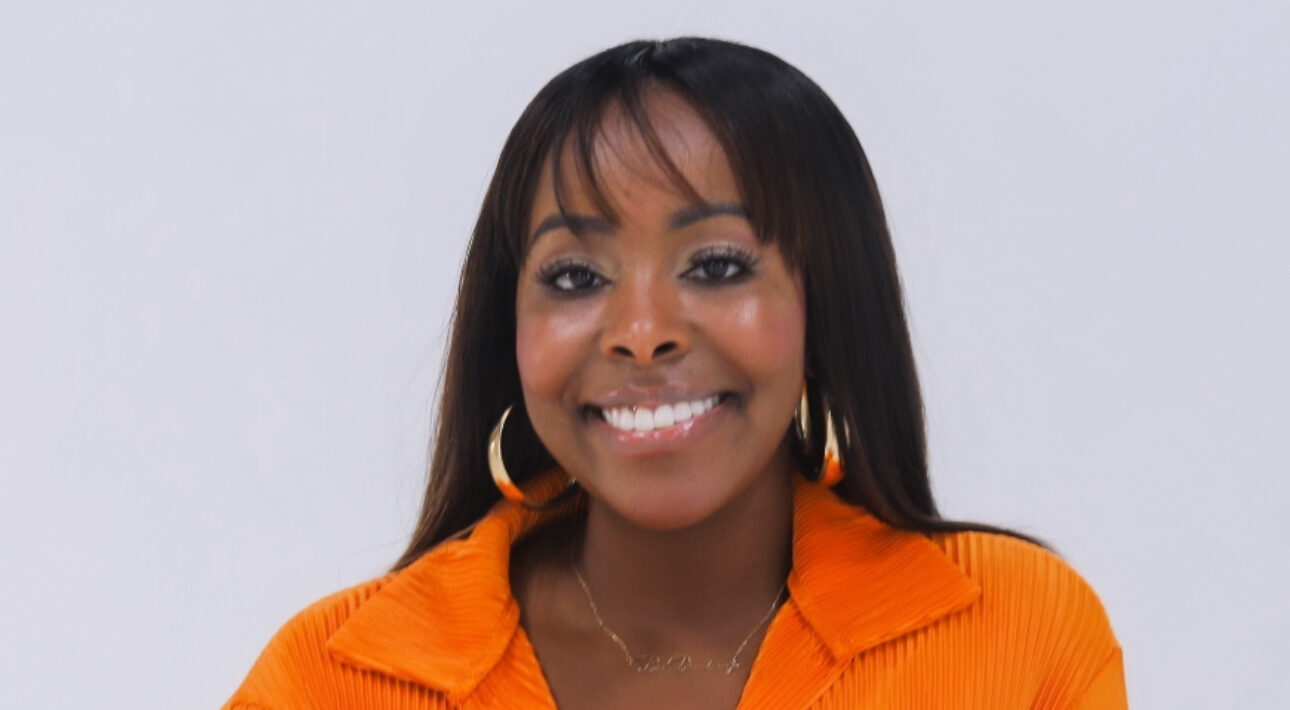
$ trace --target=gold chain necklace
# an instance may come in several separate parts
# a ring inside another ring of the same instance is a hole
[[[674,654],[665,659],[657,655],[633,655],[620,636],[607,626],[600,614],[588,585],[579,570],[574,558],[571,546],[570,564],[576,577],[584,592],[597,625],[623,652],[628,666],[639,672],[653,672],[666,671],[677,672],[700,671],[717,671],[727,674],[732,674],[741,667],[739,657],[756,632],[771,618],[786,590],[786,581],[777,592],[770,608],[743,640],[728,661],[722,662],[711,659],[702,664],[695,663],[689,654]]]

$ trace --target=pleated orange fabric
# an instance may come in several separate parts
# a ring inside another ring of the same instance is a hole
[[[1058,557],[1036,546],[1006,536],[969,532],[930,536],[895,530],[823,488],[797,477],[794,484],[793,566],[788,580],[789,598],[772,620],[754,662],[739,705],[742,709],[841,709],[944,710],[949,708],[1114,710],[1127,707],[1121,651],[1099,599],[1082,578]],[[403,570],[325,598],[302,611],[274,636],[225,710],[523,708],[556,708],[524,628],[508,580],[509,551],[516,540],[560,513],[538,513],[502,501],[464,537],[443,543]],[[546,477],[538,489],[559,485],[555,477]]]

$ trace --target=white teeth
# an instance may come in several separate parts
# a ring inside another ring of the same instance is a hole
[[[636,431],[650,431],[654,429],[654,419],[653,412],[648,409],[640,409],[635,414],[634,427]]]
[[[693,416],[693,412],[692,408],[688,402],[682,402],[675,405],[673,409],[673,414],[675,422],[685,422]]]
[[[665,428],[673,425],[675,420],[672,406],[664,404],[656,409],[653,416],[655,428]]]
[[[719,401],[719,396],[711,396],[706,399],[662,405],[654,409],[642,408],[620,407],[602,410],[602,414],[607,423],[617,429],[628,431],[646,432],[669,427],[701,415],[716,406]]]

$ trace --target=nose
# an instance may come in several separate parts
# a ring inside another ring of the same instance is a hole
[[[681,314],[681,308],[675,293],[667,287],[647,282],[635,284],[621,284],[610,296],[610,304],[605,314],[606,320],[601,337],[601,351],[608,359],[642,365],[679,358],[689,351],[691,340],[690,330]]]

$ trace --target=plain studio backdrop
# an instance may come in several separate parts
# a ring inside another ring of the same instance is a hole
[[[889,212],[927,404],[933,484],[945,514],[1010,526],[1049,539],[1100,593],[1123,647],[1134,708],[1287,708],[1290,620],[1286,542],[1287,361],[1290,15],[1285,2],[840,3],[720,2],[446,4],[434,2],[93,2],[8,3],[0,12],[0,657],[0,706],[16,708],[214,708],[230,695],[277,627],[318,597],[384,573],[408,540],[418,507],[444,341],[464,246],[506,132],[541,85],[565,66],[623,40],[697,34],[742,41],[776,53],[815,79],[841,107],[865,145]]]

